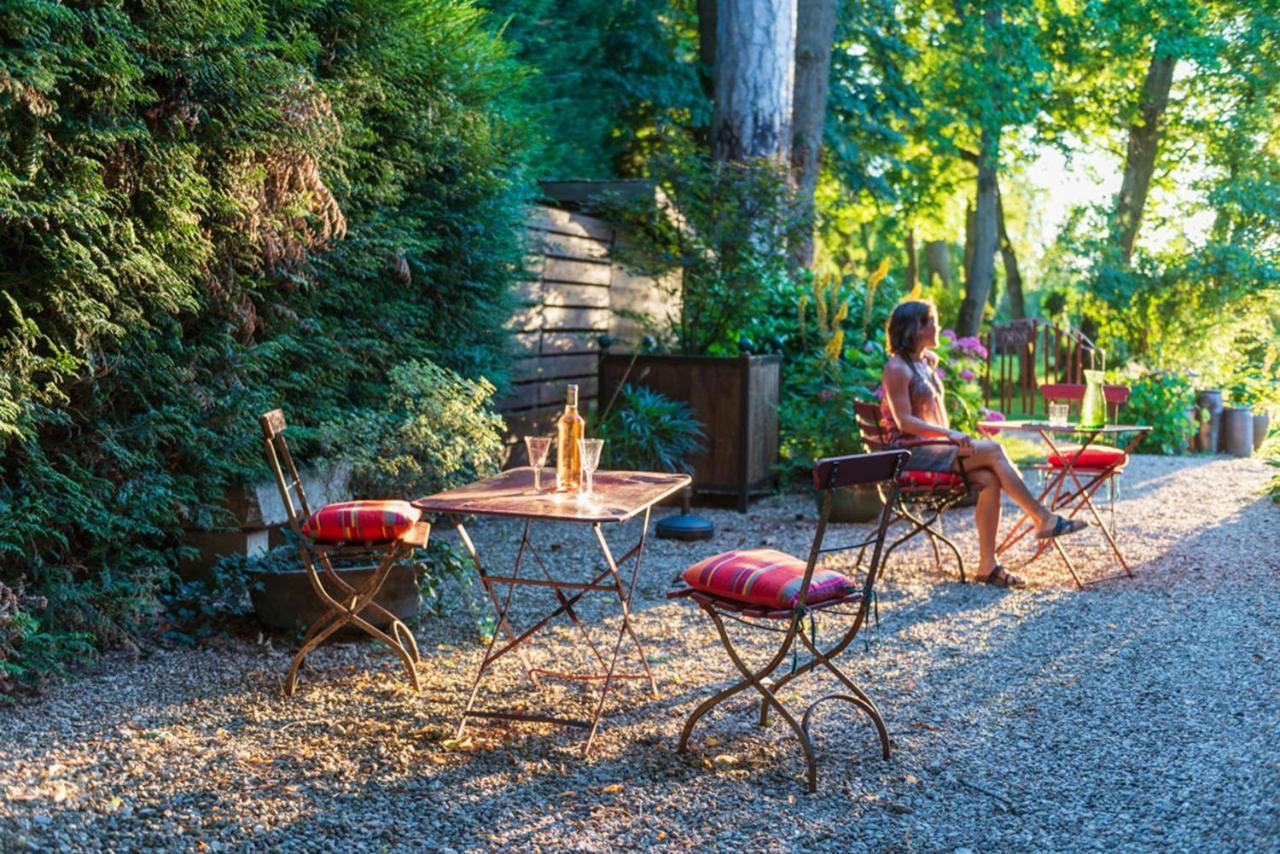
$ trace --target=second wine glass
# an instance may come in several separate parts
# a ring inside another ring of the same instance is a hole
[[[594,495],[593,484],[593,475],[599,464],[603,443],[603,439],[589,439],[585,438],[578,441],[581,452],[581,464],[583,476],[583,495],[590,496]]]

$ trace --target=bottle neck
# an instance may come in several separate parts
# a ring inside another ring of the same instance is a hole
[[[567,391],[566,412],[573,413],[577,413],[578,401],[578,387],[575,385],[570,385]]]

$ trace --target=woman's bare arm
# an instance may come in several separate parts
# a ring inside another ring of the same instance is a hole
[[[891,413],[900,430],[905,433],[920,437],[929,438],[937,437],[957,440],[964,435],[941,425],[936,425],[914,415],[910,401],[909,386],[912,375],[910,367],[898,360],[891,360],[886,364],[882,376],[882,382]]]

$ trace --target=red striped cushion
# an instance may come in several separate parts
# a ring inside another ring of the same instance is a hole
[[[1059,448],[1060,453],[1053,453],[1048,456],[1048,462],[1051,466],[1064,467],[1070,459],[1074,467],[1095,468],[1109,467],[1118,461],[1127,462],[1124,452],[1120,449],[1102,445],[1090,445],[1080,454],[1081,445],[1064,445]]]
[[[806,562],[772,549],[732,550],[712,556],[686,569],[682,577],[689,586],[708,593],[737,601],[779,608],[793,608],[798,598],[806,566]],[[828,570],[815,569],[806,600],[810,604],[838,597],[857,589],[855,583],[844,575]]]
[[[921,487],[960,486],[964,484],[964,479],[959,473],[938,471],[904,470],[897,477],[897,481],[900,485]]]
[[[397,539],[411,529],[421,516],[421,511],[403,500],[365,500],[341,502],[330,504],[313,513],[303,524],[302,530],[305,535],[319,542],[385,542]]]

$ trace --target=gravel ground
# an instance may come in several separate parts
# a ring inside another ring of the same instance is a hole
[[[634,601],[636,622],[658,676],[661,700],[630,684],[615,693],[592,760],[580,759],[578,732],[544,725],[478,725],[456,742],[451,731],[482,652],[475,615],[476,589],[450,591],[451,611],[422,624],[424,693],[407,690],[392,656],[367,644],[336,644],[313,655],[292,701],[278,695],[292,643],[232,641],[218,649],[159,651],[137,661],[108,659],[98,674],[69,679],[38,703],[2,712],[0,724],[0,849],[359,850],[609,849],[647,847],[795,850],[1280,850],[1280,553],[1280,511],[1258,494],[1268,470],[1255,460],[1138,457],[1126,475],[1120,509],[1122,541],[1139,577],[1077,592],[1064,571],[1045,559],[1026,569],[1034,589],[1012,593],[942,578],[922,542],[896,557],[881,593],[879,626],[846,652],[844,663],[882,707],[896,747],[891,761],[880,760],[873,728],[839,704],[823,706],[816,723],[820,794],[805,794],[801,753],[783,723],[755,728],[747,700],[731,701],[699,724],[687,757],[674,753],[680,726],[696,702],[730,678],[731,667],[697,607],[661,596],[674,572],[713,550],[764,544],[801,553],[811,534],[811,499],[785,495],[756,502],[749,514],[709,510],[720,531],[711,545],[652,541]],[[531,692],[513,664],[486,683],[505,702],[534,710],[585,703],[590,696],[572,685]],[[471,530],[492,566],[511,553],[515,529],[508,523],[480,523]],[[576,536],[552,553],[553,528],[538,539],[549,559],[596,563],[591,541]],[[1104,572],[1101,539],[1092,531],[1069,541],[1090,572]],[[542,655],[572,658],[568,623],[546,635]],[[974,551],[970,511],[959,510],[948,521],[968,555]],[[600,635],[617,625],[606,609],[584,601],[583,614]],[[831,686],[810,676],[790,697],[814,699]]]

